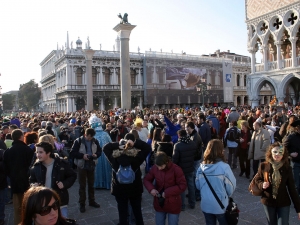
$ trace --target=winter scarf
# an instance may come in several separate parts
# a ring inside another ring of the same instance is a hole
[[[180,137],[178,140],[178,142],[182,142],[188,144],[190,141],[190,137],[188,136],[186,137]]]
[[[282,161],[278,162],[276,162],[272,160],[270,162],[272,166],[273,170],[272,179],[272,191],[273,195],[272,193],[274,199],[276,199],[276,198],[278,194],[278,189],[281,182],[281,175],[279,171],[279,169],[283,166],[283,162]]]

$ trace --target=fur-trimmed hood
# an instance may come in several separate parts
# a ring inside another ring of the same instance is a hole
[[[125,155],[133,157],[137,157],[135,156],[137,155],[139,151],[141,151],[140,149],[132,148],[130,149],[124,150],[116,149],[118,150],[113,150],[113,155],[112,153],[113,158],[117,158],[121,156],[121,155]]]

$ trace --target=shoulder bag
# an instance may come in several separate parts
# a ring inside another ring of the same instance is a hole
[[[249,191],[252,195],[257,196],[261,196],[263,192],[263,190],[260,190],[258,186],[255,181],[255,179],[258,175],[258,172],[253,178],[248,188]],[[264,181],[268,181],[268,173],[266,172],[264,172]]]
[[[226,209],[225,214],[226,219],[228,224],[230,225],[234,225],[238,224],[239,216],[239,210],[236,203],[234,201],[230,196],[229,198],[229,203]],[[223,204],[215,192],[213,188],[207,178],[204,172],[202,170],[202,172],[207,183],[209,187],[215,198],[219,204],[222,209],[224,209],[225,208]]]

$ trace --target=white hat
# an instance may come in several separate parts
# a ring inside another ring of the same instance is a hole
[[[232,111],[236,111],[236,108],[235,107],[231,107],[230,111],[231,110]]]

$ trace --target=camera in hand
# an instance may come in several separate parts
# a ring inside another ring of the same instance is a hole
[[[160,208],[161,207],[163,207],[164,206],[165,198],[162,197],[162,194],[159,193],[155,196],[157,196]]]
[[[90,160],[93,160],[95,158],[91,155],[89,155],[86,157]]]

